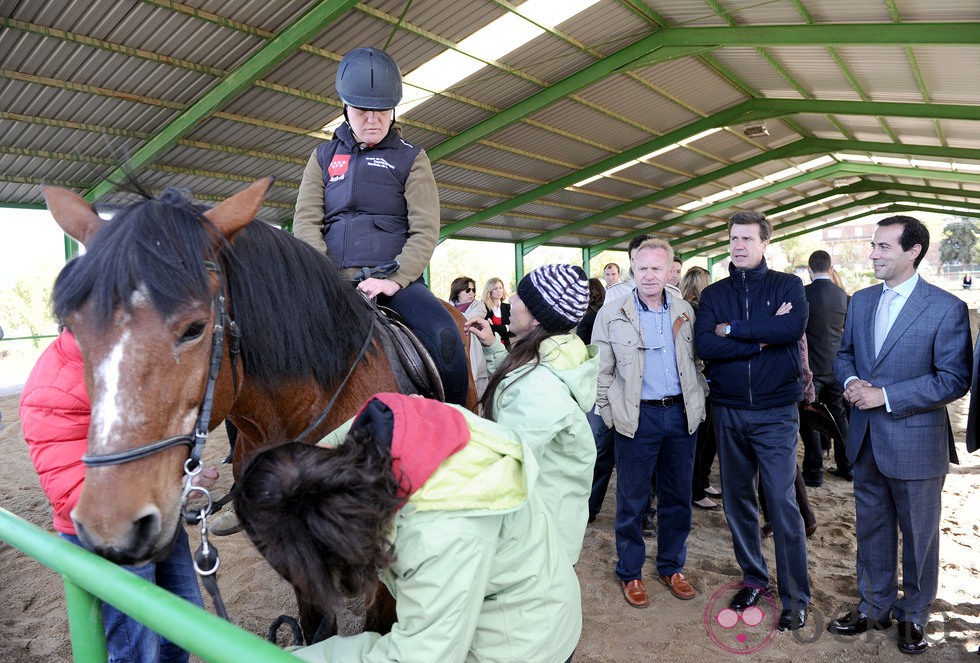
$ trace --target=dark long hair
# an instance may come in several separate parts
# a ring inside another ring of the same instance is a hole
[[[512,340],[509,354],[490,378],[487,388],[479,403],[484,417],[491,419],[495,419],[493,408],[494,397],[500,384],[507,375],[530,363],[531,368],[541,363],[540,352],[540,347],[545,339],[557,335],[567,333],[567,331],[559,332],[548,332],[542,325],[537,325],[519,339]]]
[[[341,447],[327,448],[291,442],[258,453],[243,471],[234,500],[235,510],[248,537],[276,572],[293,585],[303,598],[323,610],[335,614],[347,596],[361,595],[377,584],[378,571],[394,562],[394,551],[387,538],[394,515],[401,501],[397,496],[398,482],[392,472],[390,448],[374,438],[369,427],[354,427]]]

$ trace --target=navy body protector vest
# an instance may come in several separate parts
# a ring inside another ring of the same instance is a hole
[[[405,185],[412,166],[421,149],[403,141],[394,127],[378,145],[364,149],[357,146],[348,124],[338,128],[333,139],[317,148],[317,159],[323,172],[324,196],[324,221],[322,231],[328,253],[340,268],[372,267],[395,258],[401,251],[408,237],[408,211],[405,196]]]

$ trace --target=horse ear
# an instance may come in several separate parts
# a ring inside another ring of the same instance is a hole
[[[274,182],[274,178],[268,177],[257,181],[246,189],[225,200],[204,213],[205,217],[217,227],[228,240],[254,219],[269,189]]]
[[[60,227],[71,237],[84,245],[102,228],[106,221],[99,216],[90,203],[73,191],[60,187],[48,185],[42,185],[42,191],[48,209]]]

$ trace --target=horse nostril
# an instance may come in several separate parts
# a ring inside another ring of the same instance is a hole
[[[132,529],[132,540],[134,544],[138,546],[146,542],[150,542],[155,541],[160,531],[161,526],[159,513],[155,511],[154,512],[141,517],[134,521]]]

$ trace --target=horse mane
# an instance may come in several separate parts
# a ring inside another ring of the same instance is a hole
[[[143,289],[162,316],[167,318],[194,303],[210,301],[209,263],[220,263],[225,271],[231,300],[230,313],[242,332],[242,364],[250,379],[267,386],[311,377],[324,386],[334,385],[343,376],[364,341],[370,322],[370,309],[352,287],[341,279],[333,262],[298,239],[263,222],[254,220],[236,235],[231,246],[202,213],[206,208],[194,205],[186,192],[168,188],[158,199],[149,198],[123,208],[89,243],[87,253],[66,265],[56,282],[53,294],[55,315],[61,320],[88,303],[101,330],[107,329],[118,306],[131,313],[134,292]]]
[[[242,333],[242,361],[249,378],[265,385],[276,385],[284,379],[303,379],[312,375],[320,385],[332,385],[341,379],[363,344],[371,323],[372,312],[351,284],[341,279],[337,269],[331,260],[302,241],[261,221],[253,221],[236,236],[224,261],[232,304],[233,316]]]
[[[398,482],[392,472],[390,449],[385,449],[375,441],[367,427],[354,427],[342,446],[329,448],[291,442],[260,452],[245,466],[233,502],[246,534],[274,570],[294,586],[303,598],[324,610],[335,613],[341,606],[343,597],[361,594],[376,583],[378,570],[392,564],[394,551],[387,537],[395,513],[401,501],[397,496]]]
[[[130,313],[133,309],[133,293],[142,288],[157,310],[165,317],[187,307],[190,301],[208,301],[210,296],[205,260],[215,260],[215,246],[221,236],[216,229],[201,216],[201,208],[192,207],[186,193],[169,188],[159,199],[150,198],[124,207],[115,215],[114,220],[105,224],[88,244],[86,253],[68,263],[57,278],[53,293],[54,314],[62,321],[87,303],[94,313],[94,322],[102,330],[107,329],[118,306]]]

